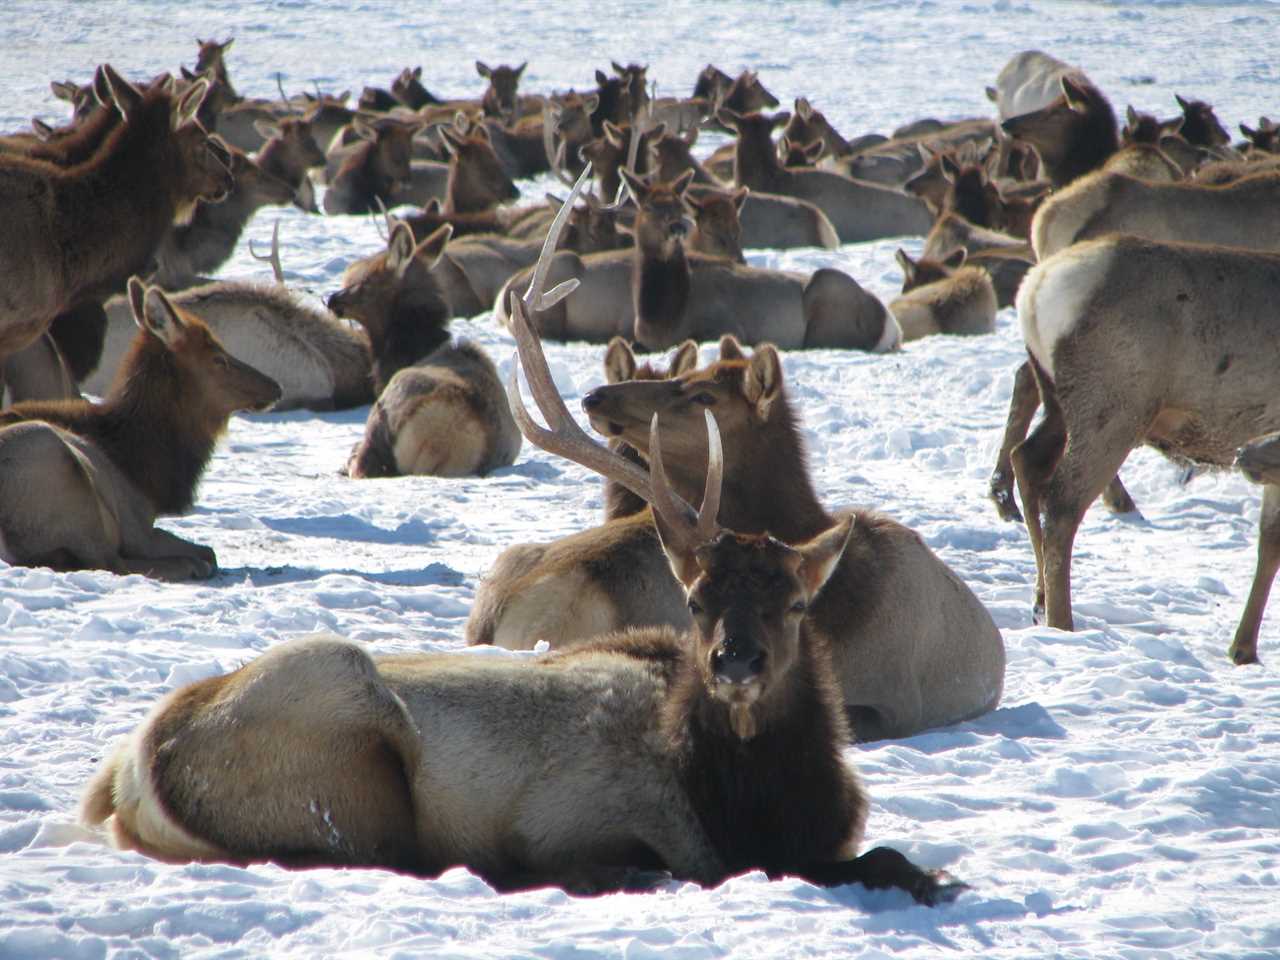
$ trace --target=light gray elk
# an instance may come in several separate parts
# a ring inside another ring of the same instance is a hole
[[[1144,443],[1180,460],[1229,467],[1240,445],[1280,426],[1280,393],[1276,388],[1280,359],[1276,306],[1280,293],[1280,255],[1220,247],[1158,242],[1130,236],[1112,236],[1077,244],[1045,260],[1030,272],[1018,298],[1018,313],[1045,411],[1044,419],[1013,452],[1013,465],[1037,562],[1036,603],[1051,627],[1073,629],[1070,571],[1075,534],[1087,508],[1105,487],[1133,448]],[[1276,522],[1277,486],[1265,486],[1257,572],[1250,597],[1229,652],[1236,664],[1256,661],[1258,628],[1280,550],[1280,522]]]
[[[904,273],[903,294],[888,305],[902,331],[904,342],[935,334],[979,335],[993,332],[997,306],[995,289],[987,272],[980,267],[965,265],[966,252],[962,249],[944,261],[913,260],[900,248],[895,256]]]

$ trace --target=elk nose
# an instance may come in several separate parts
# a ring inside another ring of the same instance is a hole
[[[687,236],[689,232],[689,225],[686,220],[680,219],[672,222],[669,227],[669,231],[672,236],[683,238]]]
[[[520,190],[516,187],[514,183],[510,183],[508,188],[507,195],[508,199],[516,200],[521,196]]]
[[[332,312],[336,313],[342,308],[342,291],[340,290],[330,295],[326,301],[327,308]]]
[[[765,655],[763,651],[742,643],[736,643],[730,638],[712,654],[712,668],[716,679],[733,684],[743,684],[755,679],[764,671]]]
[[[604,403],[604,397],[600,394],[599,390],[592,390],[583,397],[581,403],[584,411],[589,412],[598,408]]]

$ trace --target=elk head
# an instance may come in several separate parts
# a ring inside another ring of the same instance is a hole
[[[476,60],[475,65],[478,74],[489,81],[482,100],[485,116],[497,118],[508,124],[514,122],[518,113],[518,84],[527,65],[527,61],[514,68],[506,65],[491,68],[483,62]]]
[[[1190,101],[1175,94],[1175,98],[1182,112],[1181,122],[1176,131],[1192,145],[1210,147],[1227,145],[1230,141],[1230,136],[1218,119],[1211,105],[1203,101],[1194,100]]]
[[[281,389],[275,381],[229,354],[200,318],[176,307],[159,287],[149,287],[135,275],[128,281],[127,292],[134,319],[142,331],[166,350],[181,373],[183,382],[190,385],[184,392],[183,401],[191,405],[186,412],[198,421],[216,425],[214,431],[223,426],[230,413],[241,410],[266,410],[281,398]]]
[[[749,188],[741,187],[732,193],[716,190],[704,190],[687,194],[685,198],[694,211],[695,225],[691,248],[705,255],[723,257],[739,263],[746,263],[742,245],[742,228],[740,214],[749,194]]]
[[[444,147],[450,156],[449,186],[448,193],[454,213],[477,212],[491,209],[499,204],[519,198],[520,194],[494,151],[488,130],[482,123],[465,129],[441,127],[440,133]]]
[[[682,246],[691,229],[692,221],[684,194],[694,174],[690,169],[671,182],[650,184],[623,168],[620,173],[637,204],[636,220],[633,229],[637,246],[641,251],[668,259],[674,255],[677,248]]]
[[[959,248],[940,261],[926,258],[914,260],[900,247],[895,253],[895,257],[903,272],[902,292],[905,293],[911,290],[949,277],[966,262],[967,252],[964,248]]]

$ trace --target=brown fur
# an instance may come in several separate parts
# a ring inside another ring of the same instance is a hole
[[[376,211],[378,199],[388,206],[394,205],[396,193],[411,179],[411,139],[419,125],[385,117],[369,124],[357,117],[352,124],[363,142],[346,153],[324,196],[324,209],[327,214],[366,213]]]
[[[7,562],[74,568],[100,568],[170,577],[208,576],[216,566],[213,552],[153,528],[155,516],[187,512],[193,502],[196,485],[233,410],[269,407],[281,393],[275,382],[228,355],[198,317],[176,310],[158,288],[147,290],[136,278],[130,282],[130,297],[139,325],[143,326],[113,390],[101,405],[81,400],[21,404],[0,413],[0,526]]]
[[[1110,103],[1097,88],[1081,76],[1064,75],[1060,80],[1062,96],[1047,106],[1035,111],[1006,119],[1001,127],[1009,136],[1033,145],[1040,157],[1044,175],[1057,189],[1102,166],[1119,148],[1116,119]]]
[[[6,279],[0,294],[0,358],[38,338],[57,314],[110,291],[125,275],[144,269],[160,239],[171,223],[188,216],[197,199],[222,197],[232,186],[223,148],[191,119],[204,90],[200,86],[177,100],[158,87],[141,94],[107,66],[100,70],[125,121],[115,127],[89,161],[69,167],[15,156],[0,156],[0,220],[5,221],[8,241],[0,251],[0,272]]]
[[[904,273],[903,294],[888,305],[902,330],[904,342],[933,334],[979,335],[993,332],[997,307],[996,294],[989,275],[980,267],[964,266],[965,255],[963,249],[946,261],[913,260],[900,248],[896,255]]]

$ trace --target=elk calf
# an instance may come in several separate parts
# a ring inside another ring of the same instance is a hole
[[[102,569],[174,579],[211,576],[217,566],[213,551],[154,527],[156,516],[181,514],[190,509],[198,482],[233,411],[266,409],[281,396],[277,383],[229,355],[198,317],[175,307],[158,287],[148,288],[134,277],[127,292],[140,330],[111,392],[101,405],[81,400],[20,404],[0,413],[0,557],[12,564],[51,566],[58,569]]]
[[[409,226],[395,223],[385,252],[348,269],[342,290],[331,296],[329,304],[336,314],[355,318],[368,333],[374,354],[375,387],[379,396],[368,418],[363,439],[348,458],[347,473],[354,478],[418,475],[457,476],[483,475],[514,462],[522,443],[506,402],[494,364],[477,344],[450,341],[447,325],[452,313],[433,273],[452,231],[447,224],[416,246]]]
[[[981,335],[993,332],[997,307],[995,291],[988,273],[980,267],[965,266],[966,252],[962,249],[943,261],[913,260],[901,249],[897,249],[896,258],[903,271],[903,295],[891,302],[888,307],[902,330],[904,342],[935,334]]]

